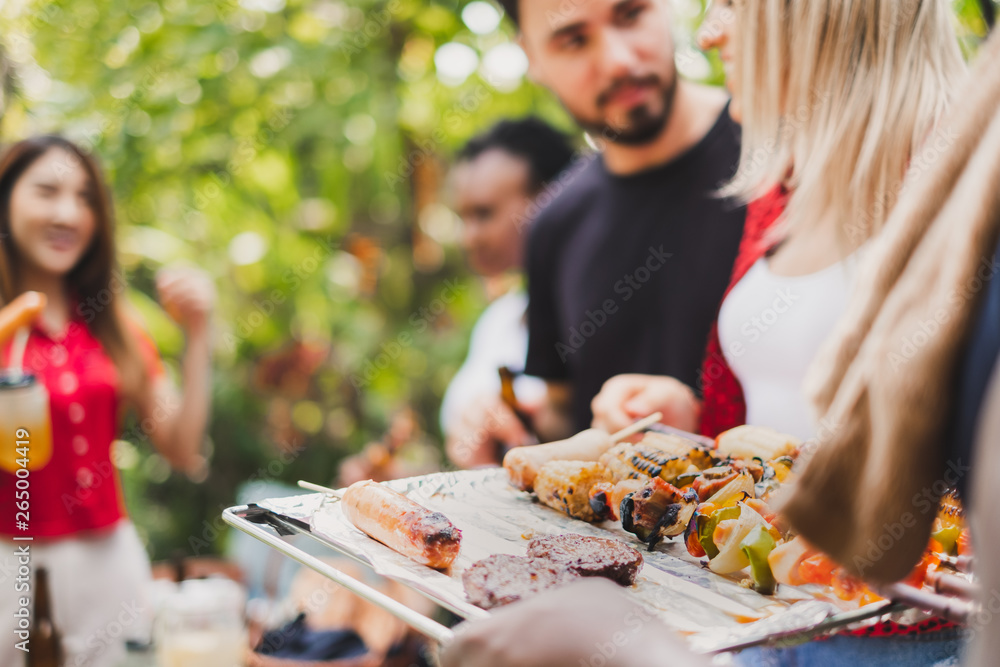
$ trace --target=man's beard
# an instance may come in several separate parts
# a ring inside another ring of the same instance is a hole
[[[647,77],[620,79],[614,83],[598,97],[598,108],[602,110],[608,98],[620,87],[627,84],[654,85],[661,90],[662,110],[657,114],[652,114],[645,104],[628,111],[628,121],[618,127],[604,121],[595,121],[572,114],[579,125],[596,140],[603,140],[618,144],[634,146],[650,143],[660,135],[671,115],[676,91],[676,77],[665,85],[658,76],[652,75]]]

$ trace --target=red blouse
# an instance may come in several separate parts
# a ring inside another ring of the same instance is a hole
[[[4,512],[0,518],[0,536],[28,535],[38,538],[55,538],[110,528],[126,515],[119,477],[112,460],[111,447],[119,432],[121,409],[118,373],[112,361],[82,319],[72,319],[62,337],[54,338],[38,327],[31,329],[23,365],[42,382],[49,393],[52,441],[52,457],[47,465],[30,473],[30,527],[28,532],[16,532],[14,511]],[[154,345],[138,327],[134,327],[151,378],[163,373]],[[0,471],[0,498],[14,498],[16,477],[6,471]],[[10,349],[9,343],[0,355],[4,366],[8,364]]]
[[[716,322],[712,326],[702,370],[701,383],[703,402],[700,425],[701,434],[713,438],[724,431],[745,424],[746,408],[742,387],[726,361],[722,351]],[[779,186],[769,193],[748,204],[743,236],[735,262],[730,282],[723,299],[765,253],[769,247],[765,234],[782,214],[788,199],[788,192]]]

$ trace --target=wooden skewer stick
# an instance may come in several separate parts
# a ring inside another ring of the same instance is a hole
[[[875,591],[884,597],[934,614],[950,621],[963,625],[968,625],[979,608],[975,603],[955,597],[930,593],[905,584],[896,583],[880,587]]]
[[[342,497],[342,492],[327,487],[302,480],[298,480],[298,486],[305,489],[326,494],[339,499]]]
[[[976,600],[979,596],[980,591],[977,585],[961,577],[940,572],[928,572],[926,576],[926,583],[930,584],[937,594],[954,597],[964,600]]]
[[[629,426],[613,434],[611,437],[612,442],[618,442],[634,434],[639,432],[660,421],[662,414],[661,412],[656,412],[635,422]]]

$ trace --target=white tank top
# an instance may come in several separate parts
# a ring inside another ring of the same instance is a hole
[[[813,274],[792,277],[778,276],[770,271],[766,257],[758,260],[725,298],[719,314],[718,329],[724,357],[742,386],[747,407],[747,424],[768,426],[806,440],[816,436],[817,424],[813,410],[805,398],[802,387],[808,367],[846,308],[861,251],[857,251],[845,260]]]

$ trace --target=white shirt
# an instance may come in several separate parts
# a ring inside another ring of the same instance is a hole
[[[823,343],[845,311],[856,273],[860,252],[856,252],[845,260],[813,274],[790,277],[776,275],[771,272],[766,257],[757,261],[726,297],[721,307],[718,322],[719,337],[725,359],[742,386],[747,408],[746,422],[751,425],[767,426],[807,441],[816,435],[818,424],[802,389],[807,370]]]
[[[474,326],[471,336],[467,358],[452,380],[443,399],[440,418],[443,432],[449,432],[463,411],[473,401],[485,394],[499,395],[501,387],[498,369],[504,365],[516,372],[524,369],[527,351],[528,336],[525,315],[528,302],[527,296],[523,291],[514,290],[498,298],[486,308]],[[515,379],[514,388],[519,400],[531,402],[538,400],[545,394],[545,383],[540,378],[520,375]]]

